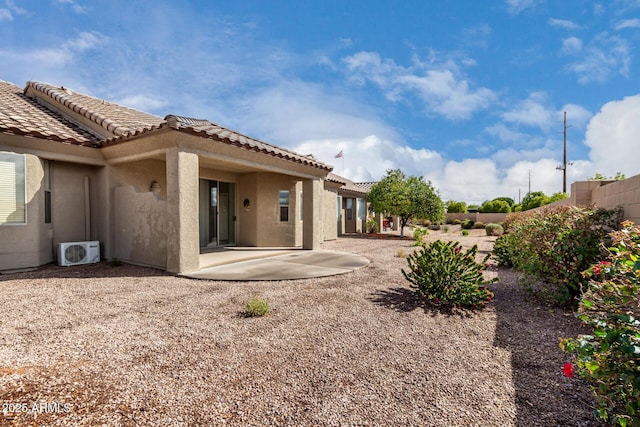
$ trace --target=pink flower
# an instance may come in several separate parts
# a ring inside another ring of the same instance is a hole
[[[459,246],[455,248],[455,254],[459,254],[462,248],[462,246]]]
[[[563,373],[566,377],[571,378],[572,378],[574,374],[573,365],[570,363],[568,362],[564,364],[563,369]]]
[[[592,270],[594,275],[599,275],[601,273],[601,269],[600,265],[595,265]]]

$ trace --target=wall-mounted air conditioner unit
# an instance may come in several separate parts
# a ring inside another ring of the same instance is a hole
[[[86,241],[84,242],[71,242],[58,244],[58,264],[62,266],[68,266],[101,262],[100,261],[100,241]]]

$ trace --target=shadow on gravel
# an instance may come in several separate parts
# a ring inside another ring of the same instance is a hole
[[[134,266],[123,263],[119,265],[107,261],[99,263],[64,267],[53,264],[49,264],[33,269],[25,269],[24,271],[8,274],[0,274],[0,282],[21,279],[62,278],[91,278],[114,277],[151,277],[172,275],[161,270],[153,268]]]
[[[593,401],[588,386],[577,378],[567,378],[562,375],[562,366],[572,358],[560,350],[558,344],[560,338],[574,336],[586,332],[571,312],[546,306],[532,299],[518,283],[518,274],[509,269],[500,268],[499,273],[500,281],[490,286],[495,295],[493,306],[496,314],[496,326],[494,346],[508,350],[511,354],[512,378],[515,391],[516,413],[516,426],[602,426],[595,419],[591,405]]]
[[[400,312],[410,312],[420,308],[424,310],[425,313],[433,315],[439,314],[454,315],[464,317],[470,317],[473,311],[465,310],[453,309],[449,307],[437,306],[430,304],[422,299],[412,290],[408,288],[398,287],[397,288],[378,290],[371,295],[370,300],[375,303],[383,307]]]

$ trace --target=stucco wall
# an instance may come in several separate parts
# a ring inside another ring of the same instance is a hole
[[[26,187],[27,223],[22,225],[0,226],[0,233],[0,269],[15,269],[42,265],[56,260],[57,243],[92,240],[98,237],[100,211],[98,207],[99,201],[102,196],[97,181],[98,167],[50,160],[51,195],[51,223],[46,225],[44,217],[44,178],[43,161],[35,155],[26,154]],[[85,177],[88,184],[88,199],[85,205]]]
[[[150,192],[138,192],[134,186],[120,186],[115,188],[115,258],[133,263],[163,268],[167,267],[167,237],[166,233],[167,213],[167,203],[157,194]]]
[[[257,182],[257,215],[256,219],[257,223],[257,246],[291,247],[296,245],[296,238],[297,228],[302,226],[297,215],[298,196],[296,190],[298,181],[290,176],[272,173],[258,173]],[[290,195],[289,214],[289,221],[285,222],[280,221],[279,190],[288,190]]]
[[[67,242],[93,240],[97,238],[99,218],[103,214],[98,208],[98,200],[106,195],[100,194],[98,183],[96,167],[63,162],[51,162],[53,243],[55,248],[58,243]],[[88,180],[89,211],[86,211],[85,202],[85,176]],[[85,233],[88,224],[89,234]]]
[[[337,199],[338,195],[338,189],[327,187],[326,182],[323,192],[323,218],[322,216],[324,235],[322,240],[333,240],[337,239],[338,235]]]
[[[37,156],[26,154],[25,158],[26,188],[26,224],[6,224],[0,225],[0,270],[7,270],[38,266],[53,261],[52,235],[52,224],[44,224],[44,192],[42,188],[43,180],[43,168],[41,160]]]
[[[640,225],[640,174],[630,178],[619,181],[584,181],[573,183],[571,187],[571,201],[575,204],[581,206],[593,204],[599,207],[611,209],[621,205],[623,208],[623,217]]]

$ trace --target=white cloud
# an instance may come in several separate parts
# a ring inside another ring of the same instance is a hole
[[[378,53],[370,52],[360,52],[343,59],[350,74],[351,80],[359,84],[371,82],[383,90],[388,100],[398,101],[412,95],[418,96],[424,104],[427,113],[440,115],[451,120],[469,119],[475,112],[485,109],[496,99],[495,93],[487,88],[482,88],[473,89],[471,83],[460,73],[460,66],[456,61],[449,59],[439,63],[434,54],[425,62],[414,56],[412,66],[406,67],[398,65],[391,59],[382,59]],[[459,63],[466,66],[473,65],[474,61],[467,58],[462,58]]]
[[[3,21],[9,21],[13,20],[13,16],[10,10],[6,9],[0,9],[0,22]]]
[[[640,19],[636,18],[632,18],[634,19],[627,19],[622,21],[616,25],[615,30],[619,30],[627,28],[640,28]]]
[[[130,95],[124,98],[114,101],[114,103],[131,108],[146,112],[158,111],[167,105],[167,102],[156,97],[139,94],[135,95]]]
[[[586,124],[593,114],[580,105],[572,104],[565,104],[561,110],[557,112],[557,117],[562,120],[563,111],[567,113],[567,125],[575,128],[582,129]]]
[[[638,135],[640,135],[640,94],[627,97],[620,101],[612,101],[604,105],[601,109],[589,122],[585,137],[585,143],[590,149],[589,157],[593,165],[593,170],[588,174],[593,175],[596,171],[607,176],[613,176],[618,171],[625,173],[627,177],[633,176],[640,173],[640,162],[638,162]]]
[[[56,2],[62,5],[69,5],[74,12],[79,13],[86,13],[86,8],[82,6],[75,0],[56,0]]]
[[[505,121],[519,125],[524,125],[533,127],[537,127],[543,130],[548,130],[554,123],[554,115],[553,110],[549,109],[545,104],[547,101],[548,95],[544,92],[532,92],[526,100],[520,102],[512,109],[503,113],[502,117]]]
[[[580,54],[580,58],[568,65],[568,70],[577,73],[579,84],[587,84],[593,82],[604,82],[614,75],[619,74],[628,78],[631,59],[631,49],[627,41],[616,36],[610,36],[606,33],[601,33],[592,40],[588,45],[576,52],[565,52],[573,54]]]
[[[96,47],[106,43],[108,39],[107,37],[98,32],[80,32],[76,38],[67,40],[63,45],[63,49],[80,52],[95,48]]]
[[[583,48],[583,44],[582,40],[576,37],[570,37],[562,40],[562,52],[571,55],[575,55],[581,52]]]
[[[548,20],[548,24],[555,27],[558,27],[570,30],[575,30],[580,28],[580,26],[572,21],[560,19],[551,18]]]
[[[537,2],[536,0],[505,0],[507,7],[508,12],[512,14],[518,14],[525,10],[530,8],[534,6]]]
[[[5,0],[5,8],[0,8],[0,21],[12,21],[14,17],[13,14],[24,15],[28,12],[24,9],[15,5],[15,3],[11,0]]]

